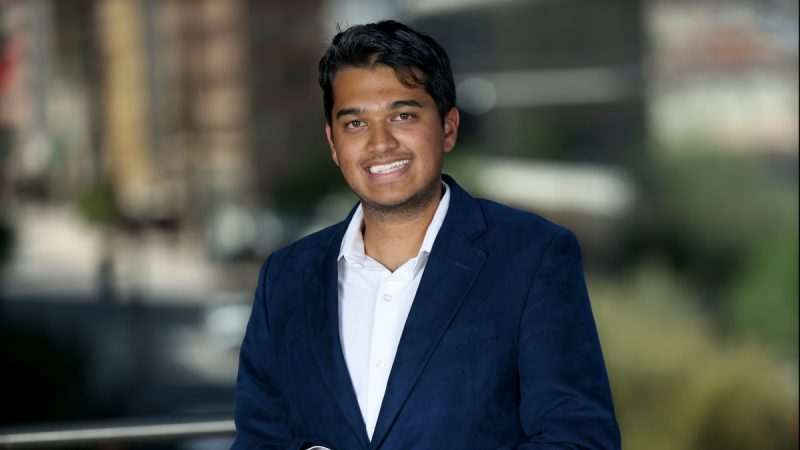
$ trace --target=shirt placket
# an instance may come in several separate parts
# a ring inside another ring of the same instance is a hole
[[[375,425],[385,391],[393,359],[397,321],[397,295],[399,288],[399,283],[390,276],[381,283],[377,292],[375,300],[374,321],[372,332],[372,344],[370,349],[368,383],[367,421],[368,429],[371,435]]]

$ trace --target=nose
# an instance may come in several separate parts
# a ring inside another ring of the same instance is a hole
[[[398,143],[389,126],[385,124],[378,123],[370,127],[369,148],[372,152],[379,153],[385,153],[396,149]]]

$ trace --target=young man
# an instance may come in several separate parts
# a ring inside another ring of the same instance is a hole
[[[434,40],[395,21],[351,27],[336,35],[319,64],[327,123],[325,127],[333,160],[361,201],[345,220],[271,254],[261,271],[252,314],[241,350],[236,409],[236,449],[552,449],[617,449],[620,443],[608,382],[584,282],[579,247],[572,233],[537,216],[473,198],[442,172],[443,156],[456,145],[459,123],[453,79],[447,55]]]

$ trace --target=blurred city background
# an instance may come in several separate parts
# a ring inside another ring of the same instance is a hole
[[[355,201],[329,158],[315,64],[337,27],[394,17],[437,38],[451,55],[462,113],[460,140],[445,166],[471,193],[539,213],[574,230],[582,242],[590,293],[606,359],[625,448],[635,450],[798,449],[798,0],[373,0],[0,0],[0,430],[47,429],[107,421],[231,419],[238,352],[261,261],[274,249],[344,217]],[[83,447],[109,449],[225,449],[232,437],[224,434],[157,444],[134,442]]]

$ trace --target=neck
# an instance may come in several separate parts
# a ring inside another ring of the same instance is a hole
[[[386,211],[376,211],[363,204],[364,222],[364,228],[362,232],[366,254],[380,263],[393,272],[404,263],[418,254],[426,233],[442,197],[442,191],[438,190],[436,195],[428,203],[413,211],[407,210],[387,214]]]

